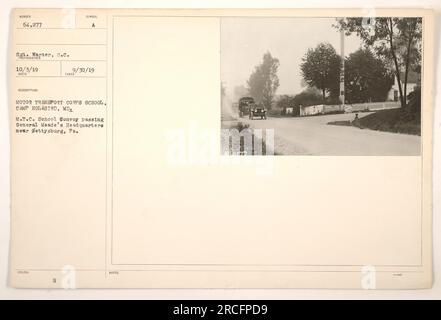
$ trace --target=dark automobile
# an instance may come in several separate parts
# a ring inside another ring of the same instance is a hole
[[[240,117],[247,116],[245,115],[250,115],[251,108],[255,105],[255,102],[253,98],[251,97],[243,97],[239,99],[239,113]]]
[[[249,116],[250,119],[254,119],[254,117],[260,117],[260,119],[265,119],[267,118],[266,114],[266,110],[263,106],[259,104],[259,105],[254,104],[251,108]]]

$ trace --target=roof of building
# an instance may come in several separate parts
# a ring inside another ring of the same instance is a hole
[[[410,83],[419,83],[421,80],[421,74],[410,70],[408,73],[408,78],[407,82]],[[404,72],[401,72],[400,77],[402,82],[404,82],[405,74]]]

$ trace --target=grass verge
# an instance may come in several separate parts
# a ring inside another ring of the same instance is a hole
[[[421,135],[421,123],[419,115],[412,113],[407,110],[403,110],[401,108],[397,109],[381,110],[354,121],[337,121],[329,122],[328,124],[332,125],[355,126],[364,129],[364,128],[373,130],[417,135]]]

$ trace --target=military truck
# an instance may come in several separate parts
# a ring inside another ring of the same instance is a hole
[[[255,103],[254,99],[251,97],[243,97],[239,99],[239,115],[242,119],[242,117],[250,115],[250,111],[252,107]]]

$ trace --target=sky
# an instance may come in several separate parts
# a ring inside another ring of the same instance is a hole
[[[340,33],[332,25],[336,23],[336,18],[261,18],[252,17],[248,18],[223,18],[221,22],[221,79],[226,89],[227,97],[232,98],[234,86],[245,85],[255,66],[262,62],[263,54],[268,51],[275,57],[279,59],[280,64],[278,72],[280,84],[276,94],[290,94],[295,95],[305,89],[300,72],[300,66],[301,60],[309,48],[314,48],[321,42],[328,42],[340,53]],[[360,39],[355,35],[345,36],[345,56],[359,49],[361,45]]]

